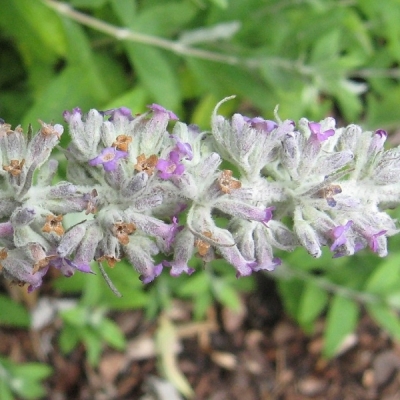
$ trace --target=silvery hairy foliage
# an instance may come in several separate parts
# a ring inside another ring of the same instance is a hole
[[[138,271],[143,282],[151,282],[165,267],[174,276],[195,271],[187,264],[195,254],[206,263],[221,257],[234,267],[239,278],[261,270],[271,271],[282,262],[274,256],[274,249],[290,251],[301,245],[314,257],[320,257],[322,246],[328,246],[334,257],[349,256],[366,247],[381,256],[387,255],[387,237],[398,232],[395,222],[384,210],[398,206],[400,195],[400,148],[385,150],[386,131],[365,132],[357,125],[337,128],[332,117],[315,123],[304,118],[297,123],[291,120],[281,121],[276,114],[274,121],[234,114],[230,120],[218,114],[218,108],[227,98],[217,105],[212,115],[210,132],[202,132],[198,127],[180,122],[175,114],[156,104],[151,105],[147,113],[135,116],[125,107],[106,111],[90,110],[86,115],[78,108],[63,113],[71,140],[66,148],[58,147],[64,126],[43,123],[35,135],[24,133],[20,127],[14,128],[0,119],[0,219],[0,265],[2,274],[13,282],[24,285],[31,291],[41,286],[43,278],[50,268],[57,268],[67,277],[78,271],[90,274],[93,260],[113,268],[118,261],[125,259]],[[49,157],[56,146],[66,159],[66,180],[53,184],[58,170],[58,161]],[[80,221],[66,229],[64,218],[79,212]]]

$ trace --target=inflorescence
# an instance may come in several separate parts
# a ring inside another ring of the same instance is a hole
[[[41,129],[33,136],[0,121],[0,188],[0,268],[4,276],[21,285],[28,284],[29,291],[39,288],[49,268],[57,268],[66,276],[72,276],[76,270],[90,274],[93,260],[111,267],[124,258],[139,272],[143,283],[151,282],[166,267],[173,276],[195,272],[187,263],[196,253],[205,263],[221,256],[235,268],[238,277],[250,275],[253,271],[272,270],[282,262],[273,255],[273,248],[290,251],[301,245],[314,257],[321,256],[321,246],[328,246],[334,257],[349,255],[367,247],[380,256],[387,255],[387,237],[398,232],[394,220],[383,210],[397,206],[400,200],[400,148],[384,151],[385,130],[364,133],[358,125],[336,128],[334,118],[327,118],[319,122],[282,120],[275,114],[275,121],[246,117],[236,113],[229,121],[216,112],[225,99],[217,105],[211,119],[212,132],[201,132],[198,127],[180,122],[175,114],[156,104],[149,106],[150,111],[134,117],[125,107],[106,111],[90,110],[85,116],[78,107],[64,113],[71,139],[67,149],[59,148],[66,159],[66,181],[53,182],[58,170],[58,161],[49,158],[54,147],[58,146],[64,127],[41,122]],[[64,219],[70,215],[79,216],[79,221],[66,230]],[[176,121],[170,134],[167,129],[170,121]]]

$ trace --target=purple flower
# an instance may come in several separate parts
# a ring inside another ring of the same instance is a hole
[[[176,147],[175,145],[174,151],[178,152],[181,156],[181,157],[185,157],[189,160],[193,160],[193,153],[191,145],[189,143],[185,143],[180,140],[180,138],[175,135],[170,135],[170,138],[173,138],[176,142]]]
[[[275,257],[271,259],[267,257],[268,258],[262,259],[264,260],[257,261],[256,265],[251,269],[255,272],[256,272],[264,270],[269,271],[274,271],[276,267],[281,265],[283,261],[279,258]]]
[[[99,113],[105,116],[111,115],[110,116],[109,121],[114,121],[114,119],[118,119],[119,117],[123,117],[129,119],[127,120],[131,121],[135,118],[132,115],[132,114],[130,109],[126,107],[119,107],[121,108],[112,109],[101,112]]]
[[[171,151],[169,154],[169,159],[165,160],[163,159],[159,159],[155,167],[160,171],[158,176],[163,179],[167,180],[173,176],[178,176],[182,175],[185,169],[183,164],[180,163],[180,154],[176,151]]]
[[[149,108],[153,111],[156,116],[158,115],[162,115],[166,114],[170,120],[178,120],[179,118],[171,111],[167,110],[163,107],[157,104],[153,103],[153,104],[146,106]]]
[[[180,275],[184,272],[188,275],[191,275],[195,270],[187,265],[186,263],[181,260],[175,260],[170,262],[168,261],[163,261],[163,266],[165,267],[169,267],[171,268],[170,273],[171,276],[176,277]]]
[[[373,136],[369,147],[368,152],[369,157],[373,157],[376,153],[382,149],[387,138],[387,133],[385,130],[379,129],[377,131],[376,129],[374,136]]]
[[[313,122],[309,122],[308,125],[314,138],[315,138],[319,141],[317,142],[322,142],[326,140],[335,134],[335,130],[331,129],[324,131],[321,132],[321,124],[319,123]]]
[[[82,115],[81,109],[79,107],[75,107],[71,112],[67,110],[63,112],[63,117],[66,123],[67,122],[69,124],[73,123],[75,121],[81,121]]]
[[[353,224],[353,221],[349,220],[345,225],[340,225],[332,229],[331,234],[331,235],[334,240],[334,241],[330,248],[331,251],[335,251],[338,247],[345,244],[347,240],[346,236],[346,232],[350,229]]]
[[[117,161],[121,158],[127,157],[128,153],[124,151],[117,150],[113,147],[110,147],[103,149],[99,155],[93,159],[89,161],[89,165],[96,166],[102,164],[104,168],[104,170],[108,172],[116,169],[118,165]]]
[[[142,273],[139,278],[142,282],[143,284],[147,284],[153,281],[156,277],[160,275],[163,269],[163,263],[159,263],[161,264],[153,265],[151,269],[150,267],[148,272],[147,270],[145,275],[145,273]]]
[[[49,262],[49,266],[53,267],[60,270],[63,275],[67,277],[71,277],[75,272],[75,270],[78,270],[85,273],[93,273],[88,263],[85,264],[81,263],[75,263],[68,258],[66,257],[56,257]]]
[[[279,126],[276,122],[270,120],[266,120],[260,117],[248,118],[250,117],[243,116],[244,121],[247,123],[254,129],[263,131],[267,133],[271,132],[273,130]]]
[[[387,231],[388,230],[382,230],[375,234],[372,234],[369,238],[369,246],[371,250],[375,253],[377,253],[379,249],[379,245],[377,239],[380,236],[384,235]]]

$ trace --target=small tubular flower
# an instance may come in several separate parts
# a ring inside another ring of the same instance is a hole
[[[88,162],[90,166],[104,165],[104,170],[108,172],[116,170],[118,166],[118,161],[119,159],[127,157],[128,153],[125,151],[120,151],[113,147],[109,147],[102,150],[100,154],[96,157],[92,159]]]

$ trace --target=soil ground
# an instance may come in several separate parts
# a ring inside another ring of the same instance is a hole
[[[179,345],[175,354],[178,368],[187,378],[194,391],[196,400],[372,400],[400,400],[400,345],[394,342],[366,314],[362,319],[355,334],[350,337],[344,352],[333,360],[326,360],[321,356],[324,319],[318,320],[314,333],[308,337],[283,312],[272,283],[263,281],[256,292],[243,298],[242,312],[236,313],[216,306],[209,310],[207,320],[200,322],[192,322],[190,304],[177,301],[168,317],[175,325]],[[151,391],[152,382],[160,376],[154,348],[154,334],[157,327],[156,322],[146,322],[140,310],[112,314],[112,318],[120,325],[128,340],[127,350],[122,353],[105,347],[99,366],[93,369],[87,362],[83,346],[76,349],[68,356],[62,354],[56,344],[60,326],[57,320],[38,331],[30,332],[23,330],[0,328],[0,354],[8,356],[16,362],[41,361],[52,365],[55,374],[45,382],[48,400],[173,400],[174,396]]]

